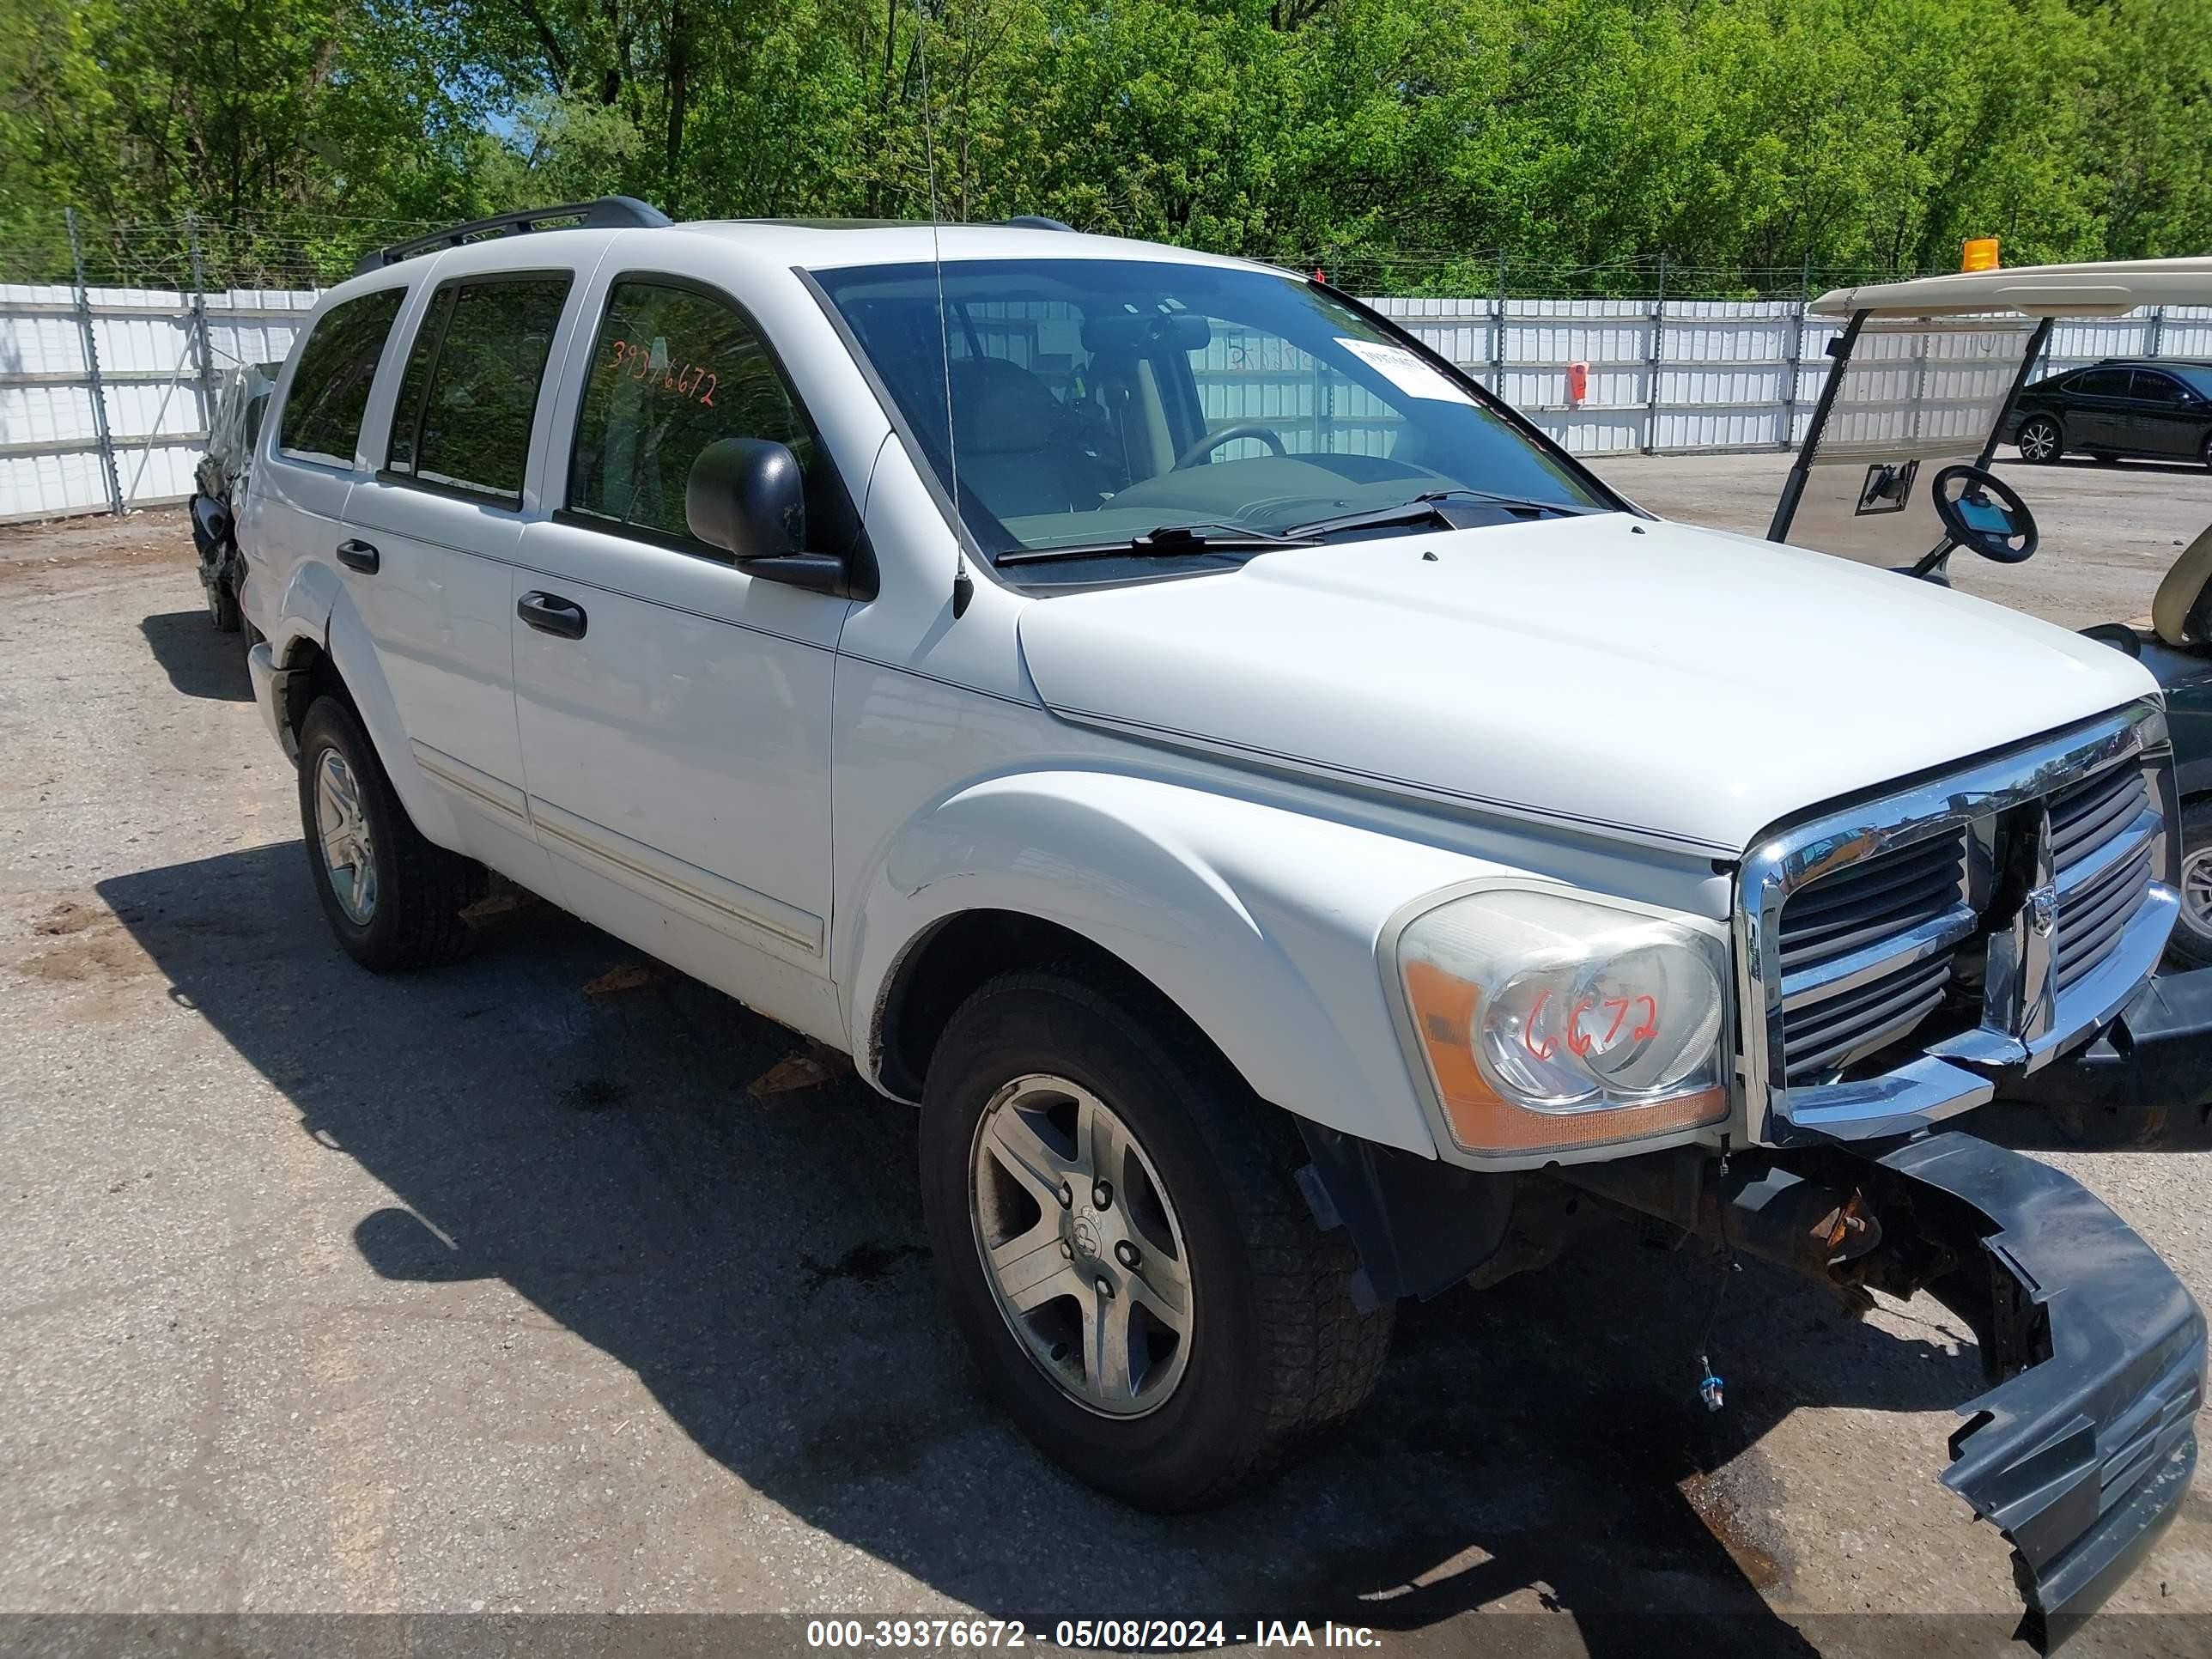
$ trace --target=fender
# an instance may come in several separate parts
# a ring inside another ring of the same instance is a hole
[[[1261,803],[1171,782],[1100,772],[1057,771],[1015,775],[969,786],[906,826],[866,883],[853,948],[852,1009],[857,1060],[874,1082],[884,994],[900,960],[939,923],[971,909],[1005,909],[1054,922],[1086,938],[1143,975],[1196,1022],[1261,1097],[1325,1127],[1433,1158],[1437,1145],[1412,1070],[1398,1041],[1375,950],[1383,924],[1401,906],[1426,892],[1478,876],[1512,872],[1486,860]]]
[[[452,808],[442,793],[432,787],[416,759],[371,637],[350,596],[331,575],[337,592],[329,614],[325,650],[342,678],[394,789],[410,819],[426,838],[441,847],[456,850],[464,845]]]

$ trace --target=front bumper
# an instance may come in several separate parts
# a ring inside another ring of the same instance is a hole
[[[1968,1135],[1950,1130],[1874,1148],[1842,1146],[1738,1154],[1723,1162],[1686,1148],[1559,1171],[1560,1180],[1729,1250],[1740,1250],[1826,1284],[1847,1303],[1865,1307],[1869,1288],[1907,1298],[1926,1290],[1972,1328],[1990,1388],[1963,1405],[1943,1482],[2008,1537],[2027,1617],[2021,1633],[2048,1652],[2079,1627],[2135,1569],[2180,1507],[2196,1468],[2194,1417],[2203,1395],[2207,1326],[2187,1287],[2123,1220],[2059,1170]]]
[[[2060,1171],[1963,1134],[1948,1132],[1905,1143],[1876,1160],[1886,1181],[1901,1181],[1915,1219],[1953,1237],[1962,1224],[1979,1235],[1982,1261],[1965,1260],[1929,1289],[1973,1323],[1996,1387],[1959,1408],[1969,1421],[1951,1439],[1954,1461],[1942,1480],[2014,1544],[2015,1577],[2028,1612],[2028,1636],[2046,1650],[2066,1639],[2131,1572],[2179,1508],[2196,1467],[2195,1413],[2202,1400],[2206,1356],[2206,1323],[2189,1291],[2149,1247],[2102,1203]]]

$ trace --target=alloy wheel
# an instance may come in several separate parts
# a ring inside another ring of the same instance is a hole
[[[315,799],[316,829],[325,867],[334,895],[347,917],[358,926],[366,926],[374,916],[378,895],[372,833],[363,808],[358,781],[343,756],[335,749],[325,749],[318,763]]]
[[[1033,1362],[1073,1401],[1103,1416],[1141,1416],[1165,1403],[1184,1373],[1189,1357],[1194,1310],[1187,1239],[1155,1166],[1125,1122],[1092,1092],[1064,1078],[1029,1073],[998,1089],[978,1121],[971,1152],[969,1191],[972,1231],[988,1284],[1006,1322]]]
[[[2030,422],[2019,430],[2017,447],[2023,459],[2033,462],[2046,462],[2056,459],[2059,435],[2049,422],[2038,420]]]
[[[2212,940],[2212,846],[2192,850],[2185,856],[2181,874],[2180,896],[2185,921],[2200,937]]]

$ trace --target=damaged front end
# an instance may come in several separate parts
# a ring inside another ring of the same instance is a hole
[[[1559,1172],[1575,1184],[1620,1205],[1820,1279],[1849,1303],[1875,1289],[1904,1297],[1924,1290],[1960,1316],[1974,1331],[1991,1389],[1964,1404],[1943,1482],[2008,1537],[2027,1617],[2022,1634],[2046,1652],[2066,1639],[2131,1572],[2178,1510],[2196,1468],[2194,1416],[2202,1398],[2206,1360],[2206,1323],[2189,1291],[2151,1248],[2100,1201],[2059,1170],[1966,1134],[1943,1132],[1864,1152],[1830,1146],[1717,1159],[1691,1149]]]

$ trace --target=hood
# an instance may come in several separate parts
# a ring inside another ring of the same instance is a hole
[[[1042,702],[1065,718],[1590,826],[1738,854],[1766,826],[1813,805],[2094,716],[2155,690],[2151,677],[2121,652],[1990,603],[1843,559],[1732,535],[1614,514],[1269,552],[1232,573],[1042,599],[1022,612],[1021,647]]]

